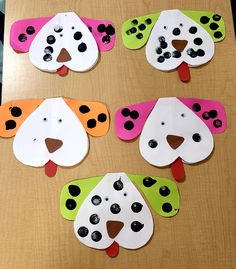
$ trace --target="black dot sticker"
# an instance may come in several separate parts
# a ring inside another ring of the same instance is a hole
[[[113,188],[117,191],[118,191],[122,190],[124,186],[122,181],[121,180],[120,178],[119,180],[115,181],[113,185]]]
[[[86,237],[88,235],[89,231],[85,226],[81,226],[78,230],[77,232],[80,237]]]
[[[181,32],[179,28],[174,28],[172,34],[173,32],[173,35],[177,36],[178,34],[179,36]]]
[[[134,123],[131,121],[127,121],[124,123],[124,127],[125,129],[130,131],[131,130],[134,128]]]
[[[145,20],[145,23],[148,25],[150,25],[152,22],[153,21],[149,18]]]
[[[74,210],[75,209],[77,205],[75,200],[71,199],[67,199],[66,202],[66,208],[69,210]]]
[[[158,47],[156,50],[157,55],[158,54],[162,54],[162,48]]]
[[[201,107],[199,103],[194,103],[192,107],[195,112],[199,112],[201,109]]]
[[[216,31],[214,34],[214,37],[218,39],[222,37],[223,35],[220,31]]]
[[[92,27],[88,27],[89,31],[92,32]]]
[[[82,33],[78,31],[74,33],[74,39],[76,40],[80,40],[82,37]]]
[[[35,28],[32,26],[28,26],[26,29],[26,33],[29,35],[33,35],[35,32]]]
[[[138,20],[137,19],[133,19],[135,20],[131,20],[133,21],[131,22],[133,25],[137,25],[138,24]]]
[[[134,110],[130,112],[130,117],[133,119],[138,119],[139,115],[138,111]]]
[[[104,24],[100,24],[100,26],[99,24],[97,28],[98,32],[102,33],[105,32],[106,27],[105,26]]]
[[[151,178],[152,177],[145,177],[143,180],[143,185],[148,188],[154,185],[157,181],[156,180]]]
[[[121,209],[119,205],[116,203],[115,203],[111,205],[110,209],[111,213],[116,214],[120,213]]]
[[[215,121],[214,119],[213,124],[215,128],[219,128],[222,127],[222,121],[218,119],[216,120]]]
[[[215,23],[211,23],[210,25],[210,29],[213,30],[215,30],[219,28],[219,25]]]
[[[139,39],[142,39],[143,38],[143,34],[142,33],[139,33],[135,36]]]
[[[43,56],[43,60],[46,62],[48,62],[52,60],[52,55],[50,54],[46,54]]]
[[[189,33],[193,34],[197,33],[197,27],[194,26],[190,27],[189,32]]]
[[[15,107],[15,106],[10,109],[11,114],[13,117],[17,117],[21,116],[22,112],[22,111],[19,107]]]
[[[90,108],[86,105],[82,105],[79,107],[79,111],[84,114],[86,114],[86,113],[90,112]]]
[[[165,60],[164,56],[159,56],[157,59],[157,60],[159,63],[163,63]]]
[[[16,122],[13,120],[9,120],[5,122],[5,124],[6,130],[10,130],[15,128],[16,126]]]
[[[105,31],[107,35],[114,35],[115,34],[115,30],[113,26],[110,24],[106,27]]]
[[[194,49],[190,48],[187,50],[187,54],[191,57],[193,58],[197,57],[197,53]]]
[[[217,14],[214,14],[212,18],[213,18],[214,21],[219,21],[221,18],[221,16]]]
[[[63,31],[63,27],[61,25],[57,25],[54,27],[54,31],[57,33],[59,33]]]
[[[96,195],[91,198],[91,202],[96,206],[100,204],[101,204],[102,200],[102,198],[100,196]]]
[[[68,189],[71,196],[76,197],[80,194],[81,191],[79,186],[75,185],[69,185]]]
[[[208,113],[211,119],[212,118],[216,118],[218,114],[216,110],[210,110]]]
[[[202,116],[204,120],[208,120],[210,117],[208,112],[204,112],[202,115]]]
[[[148,142],[149,147],[152,148],[156,148],[158,144],[156,140],[152,139]]]
[[[51,45],[55,43],[56,42],[56,38],[52,35],[49,35],[47,38],[47,43]]]
[[[168,213],[172,211],[172,205],[169,203],[164,203],[162,206],[162,210],[166,213]]]
[[[140,28],[138,29],[142,31],[146,29],[146,28],[145,24],[141,24],[137,27]]]
[[[200,18],[200,22],[203,24],[207,24],[210,20],[210,18],[206,16],[203,16]]]
[[[181,56],[181,52],[178,51],[174,51],[172,54],[173,57],[176,58],[180,58]]]
[[[158,38],[159,42],[164,42],[165,41],[165,37],[163,36],[161,36]]]
[[[103,35],[102,42],[105,44],[109,44],[111,40],[110,36],[108,35],[104,36]]]
[[[144,224],[143,224],[138,221],[135,221],[131,223],[131,228],[133,232],[139,232],[144,226]]]
[[[96,121],[95,119],[89,119],[87,122],[87,127],[91,129],[96,127],[97,122]]]
[[[25,42],[27,40],[27,36],[23,33],[18,36],[18,40],[21,42]]]
[[[98,231],[94,231],[91,235],[92,240],[95,242],[97,242],[101,240],[102,238],[102,234]]]
[[[170,189],[166,186],[161,186],[159,190],[160,195],[164,197],[168,196],[170,193]]]
[[[192,137],[193,141],[198,142],[202,141],[201,140],[201,137],[199,133],[195,133],[195,135],[194,133]]]
[[[103,121],[104,123],[107,119],[107,115],[104,113],[100,113],[98,116],[97,120],[102,123]]]
[[[169,59],[171,57],[171,53],[170,52],[166,52],[162,55],[167,59]]]
[[[142,204],[138,202],[134,202],[131,206],[131,210],[135,213],[137,213],[141,212],[141,211],[143,207],[143,205]]]
[[[205,51],[201,49],[199,49],[197,50],[197,54],[199,57],[203,57],[205,55]]]
[[[92,214],[89,219],[91,224],[95,225],[99,223],[100,219],[98,215],[96,214]]]
[[[124,117],[128,117],[130,114],[130,110],[127,108],[123,108],[125,109],[122,109],[121,113]]]
[[[81,52],[85,52],[87,49],[87,45],[86,44],[82,42],[78,47],[78,51]]]
[[[47,54],[52,54],[54,50],[53,49],[51,46],[47,46],[46,48],[45,46],[44,53]]]
[[[201,38],[195,38],[193,42],[195,43],[193,44],[200,46],[203,42]]]
[[[163,41],[161,41],[160,46],[162,49],[166,49],[168,45],[167,42]]]
[[[133,27],[129,30],[132,34],[137,32],[137,29],[134,27]]]

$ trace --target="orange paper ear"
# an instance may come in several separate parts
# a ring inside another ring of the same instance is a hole
[[[44,99],[28,99],[26,100],[19,100],[6,103],[1,106],[0,107],[0,135],[1,137],[5,137],[7,138],[15,136],[16,133],[19,128],[26,118],[42,103]]]
[[[70,107],[76,115],[77,115],[84,127],[87,132],[88,133],[93,136],[101,136],[106,134],[109,128],[109,114],[107,109],[105,105],[101,103],[97,102],[89,102],[80,100],[63,98],[65,101]]]

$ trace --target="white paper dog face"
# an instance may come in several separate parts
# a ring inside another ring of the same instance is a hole
[[[109,128],[109,117],[107,109],[103,104],[95,102],[89,102],[73,99],[59,97],[57,98],[26,100],[21,100],[4,104],[0,108],[0,136],[5,137],[10,137],[15,136],[13,144],[13,151],[17,159],[26,165],[37,167],[45,166],[45,173],[49,176],[54,176],[57,170],[57,166],[73,166],[81,162],[87,154],[89,149],[89,142],[87,134],[88,133],[94,136],[100,136],[105,135]]]

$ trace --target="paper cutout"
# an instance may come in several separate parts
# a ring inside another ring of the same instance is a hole
[[[174,9],[176,10],[166,10],[159,13],[147,15],[142,17],[134,18],[128,20],[123,23],[122,30],[122,36],[124,45],[129,49],[136,49],[140,48],[146,44],[146,57],[149,63],[155,68],[164,71],[168,71],[178,69],[180,79],[185,82],[190,81],[190,74],[189,67],[196,67],[210,61],[214,54],[214,42],[218,42],[224,39],[225,35],[225,25],[223,20],[220,15],[215,14],[211,12],[193,11],[185,11]]]
[[[167,217],[176,215],[179,209],[179,192],[174,182],[170,180],[161,178],[120,173],[110,173],[102,177],[97,177],[73,181],[65,185],[62,190],[60,200],[60,209],[63,217],[70,220],[74,220],[74,231],[78,239],[84,244],[93,248],[106,250],[107,255],[111,257],[117,257],[119,250],[119,246],[130,249],[136,249],[141,247],[149,241],[153,232],[153,219],[146,203],[134,185],[137,185],[146,197],[155,211],[162,216]]]
[[[64,166],[73,166],[81,162],[87,154],[89,149],[89,142],[87,134],[88,133],[94,136],[101,136],[106,134],[109,128],[109,115],[105,105],[95,102],[84,102],[80,100],[76,100],[59,97],[54,98],[31,100],[21,100],[4,104],[0,108],[0,136],[5,137],[11,137],[15,135],[13,143],[13,151],[17,159],[26,165],[37,167],[45,166],[45,173],[51,177],[55,175],[57,170],[57,165]]]
[[[43,71],[52,72],[56,72],[63,77],[67,73],[68,68],[74,71],[83,72],[89,70],[97,63],[99,55],[99,51],[106,51],[110,50],[114,47],[115,39],[115,30],[110,21],[104,20],[99,20],[84,18],[80,18],[73,12],[69,12],[65,13],[60,13],[53,17],[19,20],[12,25],[10,35],[10,44],[15,51],[20,52],[29,52],[29,56],[32,64]]]
[[[130,140],[140,134],[139,147],[141,155],[151,164],[159,167],[163,167],[168,165],[172,165],[172,173],[177,180],[183,179],[185,171],[181,171],[181,164],[179,161],[176,165],[175,161],[180,157],[185,163],[197,163],[207,158],[213,150],[214,145],[212,133],[220,133],[225,131],[227,125],[225,109],[219,102],[211,100],[206,100],[191,98],[178,98],[172,97],[170,98],[161,98],[155,101],[147,102],[125,107],[118,110],[115,116],[115,130],[118,137],[124,140]],[[141,117],[132,118],[130,115],[124,115],[123,111],[130,110],[136,110],[136,115],[145,115],[145,118]],[[143,110],[147,106],[146,115]],[[150,102],[153,108],[150,110]]]

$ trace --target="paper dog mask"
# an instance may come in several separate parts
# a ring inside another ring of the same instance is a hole
[[[142,47],[147,43],[146,48],[146,57],[149,63],[155,68],[164,71],[169,71],[177,68],[181,80],[186,82],[190,80],[190,74],[189,67],[196,67],[210,61],[214,54],[214,42],[218,42],[224,39],[225,35],[225,25],[223,20],[220,15],[210,12],[175,10],[167,10],[157,13],[130,19],[124,22],[122,28],[122,36],[124,45],[129,49],[138,49]]]
[[[155,166],[162,167],[170,165],[173,175],[176,180],[183,180],[185,176],[182,161],[189,164],[197,163],[207,158],[213,150],[214,142],[212,134],[221,133],[226,129],[226,114],[222,105],[218,101],[190,98],[182,98],[168,97],[124,107],[117,111],[115,117],[115,125],[116,135],[123,140],[132,140],[140,135],[139,144],[139,149],[141,154],[146,161]]]
[[[89,149],[89,141],[87,133],[93,136],[101,136],[106,134],[109,128],[109,115],[106,106],[100,103],[94,102],[90,102],[59,97],[57,98],[39,99],[29,100],[20,100],[6,103],[0,107],[0,136],[7,138],[15,136],[13,143],[13,151],[17,159],[26,165],[37,167],[45,166],[45,173],[49,176],[55,176],[57,169],[57,165],[64,166],[74,166],[83,160],[87,154]]]
[[[151,213],[145,201],[139,191],[142,191],[155,212],[164,217],[171,217],[177,214],[179,209],[179,193],[176,185],[173,181],[162,178],[127,174],[123,173],[109,173],[104,176],[72,181],[64,186],[61,192],[60,203],[60,208],[62,216],[69,220],[74,220],[74,232],[77,238],[84,244],[90,247],[98,249],[104,249],[109,256],[113,257],[118,256],[119,246],[129,249],[136,249],[145,245],[150,239],[153,233],[153,221]]]
[[[13,23],[10,33],[10,44],[12,48],[18,52],[29,52],[29,57],[32,64],[43,71],[52,72],[56,72],[60,75],[64,75],[68,73],[68,68],[74,71],[83,72],[89,70],[97,63],[99,55],[99,51],[106,51],[113,48],[115,41],[115,30],[110,21],[104,20],[98,20],[85,18],[81,18],[73,12],[69,12],[65,13],[60,13],[53,17],[36,18],[20,20]]]

